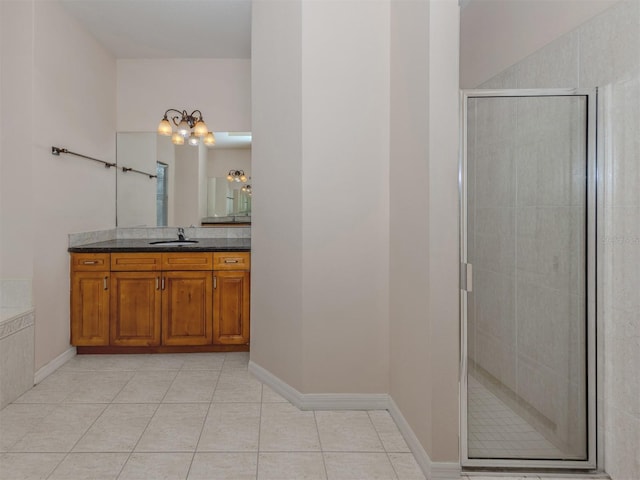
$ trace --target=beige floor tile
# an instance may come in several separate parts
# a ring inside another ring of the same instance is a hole
[[[384,410],[380,410],[378,411],[369,411],[368,414],[382,442],[384,449],[388,452],[401,452],[406,453],[411,451],[388,411]]]
[[[106,408],[106,404],[79,404],[77,405],[59,405],[36,426],[11,448],[11,452],[69,452],[77,442]]]
[[[171,385],[178,372],[173,370],[166,371],[143,371],[137,372],[115,398],[113,403],[157,403],[161,402]]]
[[[0,455],[0,480],[41,480],[46,478],[64,458],[66,454],[38,453],[6,453]]]
[[[399,480],[425,480],[425,477],[414,457],[412,453],[388,453],[393,467]]]
[[[266,385],[263,385],[262,396],[262,403],[289,403],[287,399],[282,396]]]
[[[191,452],[195,451],[209,405],[207,404],[189,403],[191,404],[164,404],[160,405],[135,449],[136,452]]]
[[[319,411],[315,412],[320,439],[323,451],[378,452],[384,451],[381,441],[366,411]]]
[[[106,371],[101,372],[97,375],[93,373],[85,373],[86,377],[80,383],[64,400],[65,403],[110,403],[131,379],[134,375],[134,371]]]
[[[141,371],[148,371],[159,370],[163,371],[170,370],[179,370],[183,367],[185,354],[149,354],[144,357],[138,369]]]
[[[205,422],[197,449],[198,451],[221,452],[258,452],[261,404],[257,403],[213,403],[210,408]]]
[[[130,479],[253,479],[359,479],[397,478],[408,480],[424,478],[388,412],[381,411],[351,411],[325,412],[301,411],[271,389],[261,384],[247,369],[249,355],[245,353],[206,353],[202,354],[77,356],[14,403],[0,411],[0,448],[10,452],[0,454],[0,479],[17,480],[24,478],[64,478],[68,480],[102,478]]]
[[[186,479],[193,456],[193,453],[132,453],[117,480],[182,480]]]
[[[396,480],[397,478],[386,453],[362,453],[330,452],[324,454],[328,480]]]
[[[68,371],[57,371],[18,398],[14,403],[61,403],[64,399],[68,397],[70,392],[75,390],[82,382],[83,378],[88,378],[83,373]]]
[[[71,453],[60,463],[49,478],[51,480],[72,480],[76,479],[107,480],[116,480],[119,474],[128,457],[128,453]]]
[[[183,371],[188,370],[221,370],[224,362],[226,353],[220,352],[214,353],[196,353],[190,354],[184,358],[184,362],[182,368]]]
[[[327,480],[322,453],[318,452],[285,452],[283,453],[260,453],[258,459],[258,480]]]
[[[217,383],[213,398],[213,402],[245,402],[252,403],[261,401],[262,393],[262,384],[246,370],[236,369],[223,369]]]
[[[26,435],[30,430],[38,425],[56,406],[53,404],[10,404],[0,411],[0,452],[4,452],[9,451],[12,446]]]
[[[209,403],[212,399],[216,383],[220,372],[217,370],[202,370],[184,371],[178,373],[162,402],[175,403],[205,402]]]
[[[313,411],[302,411],[287,403],[277,403],[269,404],[262,404],[262,411],[260,433],[260,452],[320,451],[320,444]]]
[[[250,356],[249,352],[228,352],[226,354],[223,369],[235,369],[233,368],[247,369],[249,361]]]
[[[188,477],[189,480],[255,480],[257,467],[257,453],[196,453],[194,457]]]
[[[134,371],[138,369],[142,364],[147,355],[76,355],[59,370],[66,371]]]
[[[128,452],[132,451],[156,411],[157,405],[153,404],[111,404],[106,409],[75,446],[73,452]]]

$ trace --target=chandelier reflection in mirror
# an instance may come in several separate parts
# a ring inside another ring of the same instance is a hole
[[[240,182],[245,183],[247,182],[247,178],[243,170],[230,170],[228,174],[227,179],[229,182]]]
[[[199,110],[195,110],[189,114],[186,110],[167,109],[158,127],[158,135],[171,136],[173,145],[183,145],[186,140],[189,145],[195,146],[199,144],[201,139],[203,144],[209,147],[215,145],[215,137],[213,133],[209,131],[202,114]],[[171,123],[176,126],[175,132]]]
[[[241,190],[244,192],[248,192],[246,193],[250,196],[252,196],[252,188],[250,184],[243,186]]]

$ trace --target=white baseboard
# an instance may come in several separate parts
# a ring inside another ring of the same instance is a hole
[[[416,460],[428,480],[459,480],[461,477],[461,468],[458,463],[448,462],[434,462],[432,461],[399,409],[393,398],[389,397],[388,411],[395,422]]]
[[[260,380],[301,410],[386,410],[388,406],[388,400],[389,398],[387,394],[303,394],[267,370],[251,361],[249,363],[249,371]]]
[[[71,347],[48,363],[36,371],[34,377],[34,385],[39,383],[59,368],[76,355],[76,347]]]
[[[433,462],[424,449],[393,399],[387,394],[303,394],[264,368],[251,361],[249,361],[249,370],[254,376],[301,410],[388,410],[399,429],[427,479],[432,480],[458,480],[462,477],[459,463]]]

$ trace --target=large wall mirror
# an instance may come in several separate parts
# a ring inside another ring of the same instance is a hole
[[[154,132],[117,132],[117,165],[116,225],[120,227],[187,226],[251,223],[251,132],[215,132],[216,144],[212,147],[171,144],[171,137],[161,136]]]

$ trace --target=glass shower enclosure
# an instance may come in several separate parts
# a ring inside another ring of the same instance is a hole
[[[588,469],[596,468],[595,352],[596,284],[596,91],[556,89],[552,90],[479,90],[462,92],[462,150],[460,172],[461,214],[461,311],[462,320],[461,371],[461,448],[463,468],[482,467]]]

